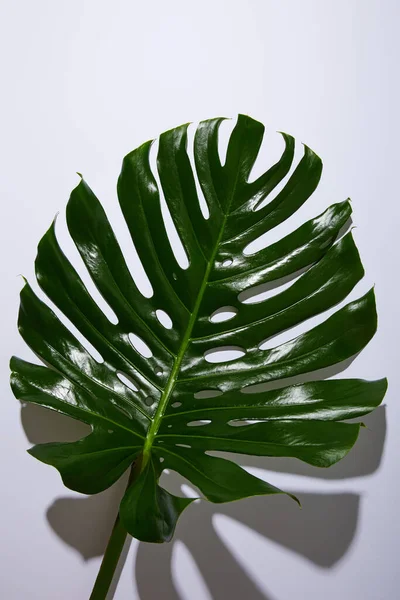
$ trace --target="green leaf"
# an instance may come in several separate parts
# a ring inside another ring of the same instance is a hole
[[[35,365],[14,357],[11,361],[13,394],[19,399],[41,405],[89,424],[93,432],[75,443],[53,443],[34,446],[29,453],[58,469],[67,487],[91,495],[107,488],[133,464],[130,482],[119,511],[124,527],[137,539],[153,542],[170,541],[179,515],[193,499],[175,497],[159,485],[160,474],[167,468],[177,471],[197,487],[209,501],[219,503],[251,496],[283,493],[279,489],[247,473],[235,463],[209,454],[214,451],[297,458],[317,467],[328,467],[345,456],[357,439],[360,423],[343,422],[370,412],[383,400],[387,381],[323,380],[289,386],[287,379],[337,364],[361,351],[377,330],[374,291],[338,309],[320,324],[285,343],[273,346],[273,337],[343,302],[364,273],[351,232],[339,237],[352,212],[348,201],[337,203],[272,244],[250,254],[247,250],[249,244],[293,215],[316,190],[322,171],[321,159],[305,145],[301,161],[293,168],[295,140],[283,133],[284,149],[281,158],[258,178],[248,182],[265,132],[262,124],[241,114],[231,134],[224,166],[219,158],[218,133],[223,118],[200,122],[195,134],[193,167],[187,149],[187,124],[160,135],[156,175],[150,165],[151,141],[126,156],[118,183],[119,201],[131,238],[151,285],[151,295],[144,297],[130,271],[101,204],[83,179],[72,193],[66,211],[68,228],[94,284],[117,318],[112,323],[95,301],[58,244],[54,222],[39,243],[36,267],[37,283],[64,318],[62,323],[52,309],[39,299],[27,282],[23,287],[18,325],[23,339],[47,366]],[[244,304],[243,293],[270,282],[279,292],[263,301]],[[166,222],[168,211],[189,266],[180,264],[167,234]],[[211,363],[208,351],[235,347],[242,356]],[[97,361],[64,323],[69,321],[104,359]],[[223,306],[231,311],[232,318],[219,322],[210,317]],[[249,386],[273,381],[273,389],[254,392]],[[200,186],[210,215],[203,217],[198,190]],[[295,280],[280,292],[278,286],[288,279]],[[159,310],[172,321],[162,320]],[[261,347],[269,339],[269,350]]]
[[[171,540],[174,532],[177,520],[184,509],[191,503],[193,499],[174,496],[162,488],[157,484],[160,474],[160,469],[155,464],[152,457],[146,464],[133,485],[129,487],[121,503],[120,512],[122,521],[129,524],[137,539],[147,542],[155,542],[159,543]]]

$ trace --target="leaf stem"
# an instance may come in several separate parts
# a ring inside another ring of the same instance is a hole
[[[118,513],[108,542],[98,574],[91,594],[89,600],[106,600],[125,542],[127,536],[127,532],[122,523]],[[127,488],[128,489],[141,472],[142,457],[140,456],[132,465]]]
[[[106,600],[107,595],[112,582],[115,571],[126,539],[127,533],[121,522],[119,514],[118,514],[110,537],[107,546],[94,586],[89,600]]]

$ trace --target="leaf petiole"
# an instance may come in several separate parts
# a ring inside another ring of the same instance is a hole
[[[127,532],[122,523],[118,512],[101,564],[92,592],[90,596],[89,600],[106,600],[125,542],[127,536]],[[127,488],[128,489],[135,479],[140,475],[141,469],[142,457],[140,456],[132,466]]]

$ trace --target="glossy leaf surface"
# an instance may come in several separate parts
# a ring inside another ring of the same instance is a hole
[[[276,242],[250,255],[246,246],[293,215],[317,188],[322,168],[321,159],[306,146],[301,161],[293,168],[295,141],[283,133],[284,149],[279,161],[254,180],[249,180],[265,132],[262,124],[240,114],[229,140],[225,164],[220,163],[218,132],[223,118],[201,122],[195,133],[192,165],[187,148],[187,124],[160,135],[156,173],[150,166],[151,141],[130,153],[124,160],[118,184],[119,201],[131,238],[151,284],[151,297],[145,297],[138,288],[101,204],[83,179],[73,191],[67,206],[67,225],[93,283],[117,317],[112,323],[95,301],[57,242],[54,222],[40,242],[36,262],[37,283],[51,301],[104,359],[99,363],[26,282],[21,294],[19,327],[22,337],[46,365],[39,366],[14,357],[11,362],[13,391],[18,399],[41,405],[87,423],[93,432],[77,442],[40,444],[29,450],[34,457],[57,468],[68,488],[87,494],[101,492],[112,484],[133,464],[131,482],[121,503],[120,515],[126,529],[139,540],[161,542],[171,539],[179,515],[193,499],[175,497],[158,484],[163,469],[168,468],[183,474],[210,502],[226,502],[250,496],[282,493],[279,489],[251,475],[234,462],[208,454],[212,451],[297,458],[317,467],[328,467],[345,456],[357,439],[360,424],[343,421],[369,413],[383,400],[387,381],[329,380],[286,386],[285,379],[337,364],[361,351],[377,330],[374,291],[338,309],[320,324],[285,343],[274,345],[272,337],[343,302],[364,273],[351,233],[339,236],[352,211],[348,201],[333,205]],[[242,295],[255,287],[298,275],[289,286],[260,302],[244,303]],[[212,360],[209,353],[218,349],[236,351],[233,359]],[[250,393],[249,386],[273,381],[275,389]],[[170,241],[171,229],[182,246],[179,262]],[[230,312],[224,321],[211,318],[223,307]],[[209,215],[204,218],[198,193],[201,188]],[[268,339],[270,348],[260,348]]]

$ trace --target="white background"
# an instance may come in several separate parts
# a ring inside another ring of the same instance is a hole
[[[366,350],[353,362],[345,375],[372,378],[388,375],[390,387],[386,399],[388,424],[382,459],[379,465],[384,429],[384,412],[370,421],[359,450],[328,479],[307,469],[296,474],[261,471],[270,482],[303,493],[304,511],[295,510],[284,498],[247,500],[225,509],[202,504],[189,508],[179,523],[175,543],[164,546],[139,546],[132,542],[114,599],[255,600],[338,600],[395,600],[400,586],[399,556],[398,477],[400,406],[398,400],[398,249],[399,199],[398,172],[399,101],[398,82],[400,9],[397,0],[218,0],[188,1],[68,0],[4,0],[0,3],[1,117],[1,415],[1,521],[0,596],[6,600],[87,600],[100,563],[98,555],[115,514],[119,488],[89,500],[64,488],[57,472],[29,457],[25,450],[34,442],[71,436],[70,424],[21,407],[13,398],[8,385],[8,359],[11,354],[33,359],[15,330],[22,273],[32,281],[36,244],[58,210],[62,212],[80,171],[103,202],[117,231],[122,221],[116,203],[115,184],[123,155],[144,141],[178,124],[215,116],[247,113],[265,123],[270,131],[284,130],[308,144],[323,158],[325,168],[320,190],[290,224],[289,231],[333,202],[352,196],[356,239],[368,274],[354,298],[375,282],[379,316],[379,331]]]

